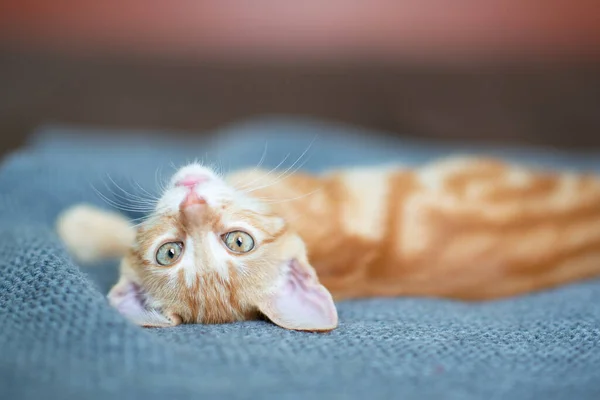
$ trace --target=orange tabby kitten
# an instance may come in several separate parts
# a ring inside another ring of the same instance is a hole
[[[318,176],[295,174],[282,180],[269,171],[243,170],[222,179],[209,170],[198,165],[187,166],[176,173],[152,215],[135,230],[123,217],[87,206],[75,206],[60,217],[58,231],[69,248],[82,261],[112,255],[124,254],[120,279],[109,295],[110,303],[131,320],[143,326],[167,326],[182,323],[215,323],[255,318],[262,313],[281,327],[302,330],[329,330],[337,327],[337,314],[329,290],[336,300],[375,296],[431,296],[470,300],[485,300],[526,293],[600,275],[600,180],[591,175],[535,171],[490,159],[458,158],[427,165],[419,169],[369,168],[336,171]]]

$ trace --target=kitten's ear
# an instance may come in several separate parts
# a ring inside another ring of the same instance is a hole
[[[149,308],[146,304],[147,295],[140,286],[124,276],[121,276],[120,280],[111,290],[107,296],[110,304],[120,312],[125,317],[132,322],[143,327],[168,327],[178,325],[182,321],[173,315],[169,318],[161,313],[157,309]]]
[[[336,308],[331,295],[327,289],[319,283],[314,271],[310,265],[304,265],[299,261],[294,259],[286,264],[284,279],[263,298],[259,305],[259,310],[264,314],[274,323],[286,329],[308,331],[329,331],[335,329],[338,324],[338,317]]]

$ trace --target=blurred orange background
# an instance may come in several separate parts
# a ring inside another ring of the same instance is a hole
[[[270,0],[74,1],[13,0],[0,3],[0,128],[5,134],[0,139],[0,154],[20,144],[37,126],[48,123],[75,124],[124,128],[178,130],[196,134],[248,118],[269,114],[307,116],[353,124],[388,132],[434,138],[505,142],[566,147],[600,147],[600,9],[598,0],[457,0],[453,1],[431,0],[344,0],[287,2]]]

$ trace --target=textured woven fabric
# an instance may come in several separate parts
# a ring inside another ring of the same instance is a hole
[[[343,302],[339,304],[340,328],[328,334],[294,333],[260,321],[208,326],[203,325],[147,330],[129,324],[107,305],[104,295],[117,276],[116,261],[90,267],[79,267],[68,257],[53,231],[54,218],[64,207],[83,200],[106,206],[93,187],[120,204],[127,204],[117,186],[140,194],[138,184],[149,191],[156,190],[156,181],[171,172],[170,161],[178,164],[197,157],[217,161],[224,170],[256,164],[264,153],[263,166],[275,166],[291,151],[284,170],[316,139],[297,166],[314,171],[333,166],[395,162],[410,164],[457,152],[493,153],[532,163],[573,168],[600,169],[600,157],[513,149],[489,150],[465,146],[453,147],[400,140],[385,140],[348,128],[315,123],[274,121],[248,123],[224,130],[212,139],[187,143],[161,140],[136,132],[108,143],[101,134],[77,137],[78,128],[47,128],[29,146],[5,159],[0,170],[0,399],[158,399],[223,398],[275,399],[325,398],[478,399],[600,399],[600,282],[587,282],[528,296],[484,304],[470,304],[442,300],[401,298]]]

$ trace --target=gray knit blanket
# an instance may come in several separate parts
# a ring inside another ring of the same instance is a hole
[[[213,163],[225,171],[256,164],[264,154],[263,167],[274,167],[290,152],[281,168],[287,168],[304,153],[296,165],[309,172],[348,165],[396,162],[414,164],[457,153],[498,155],[531,164],[600,171],[600,154],[568,154],[549,150],[499,149],[379,138],[372,132],[312,121],[265,120],[254,121],[224,129],[209,138],[184,141],[157,137],[151,132],[121,132],[117,139],[108,140],[102,131],[70,127],[48,127],[41,129],[27,146],[5,158],[0,167],[0,399],[8,399],[278,399],[333,398],[346,399],[600,399],[600,282],[592,281],[512,299],[482,304],[470,304],[445,300],[405,298],[350,301],[339,303],[340,328],[328,334],[290,332],[263,321],[216,325],[188,325],[165,329],[144,329],[131,325],[107,305],[105,294],[117,277],[117,260],[91,266],[79,266],[68,256],[52,228],[58,212],[74,203],[84,201],[108,207],[95,190],[124,205],[119,189],[157,191],[157,182],[171,174],[172,166],[197,158]]]

